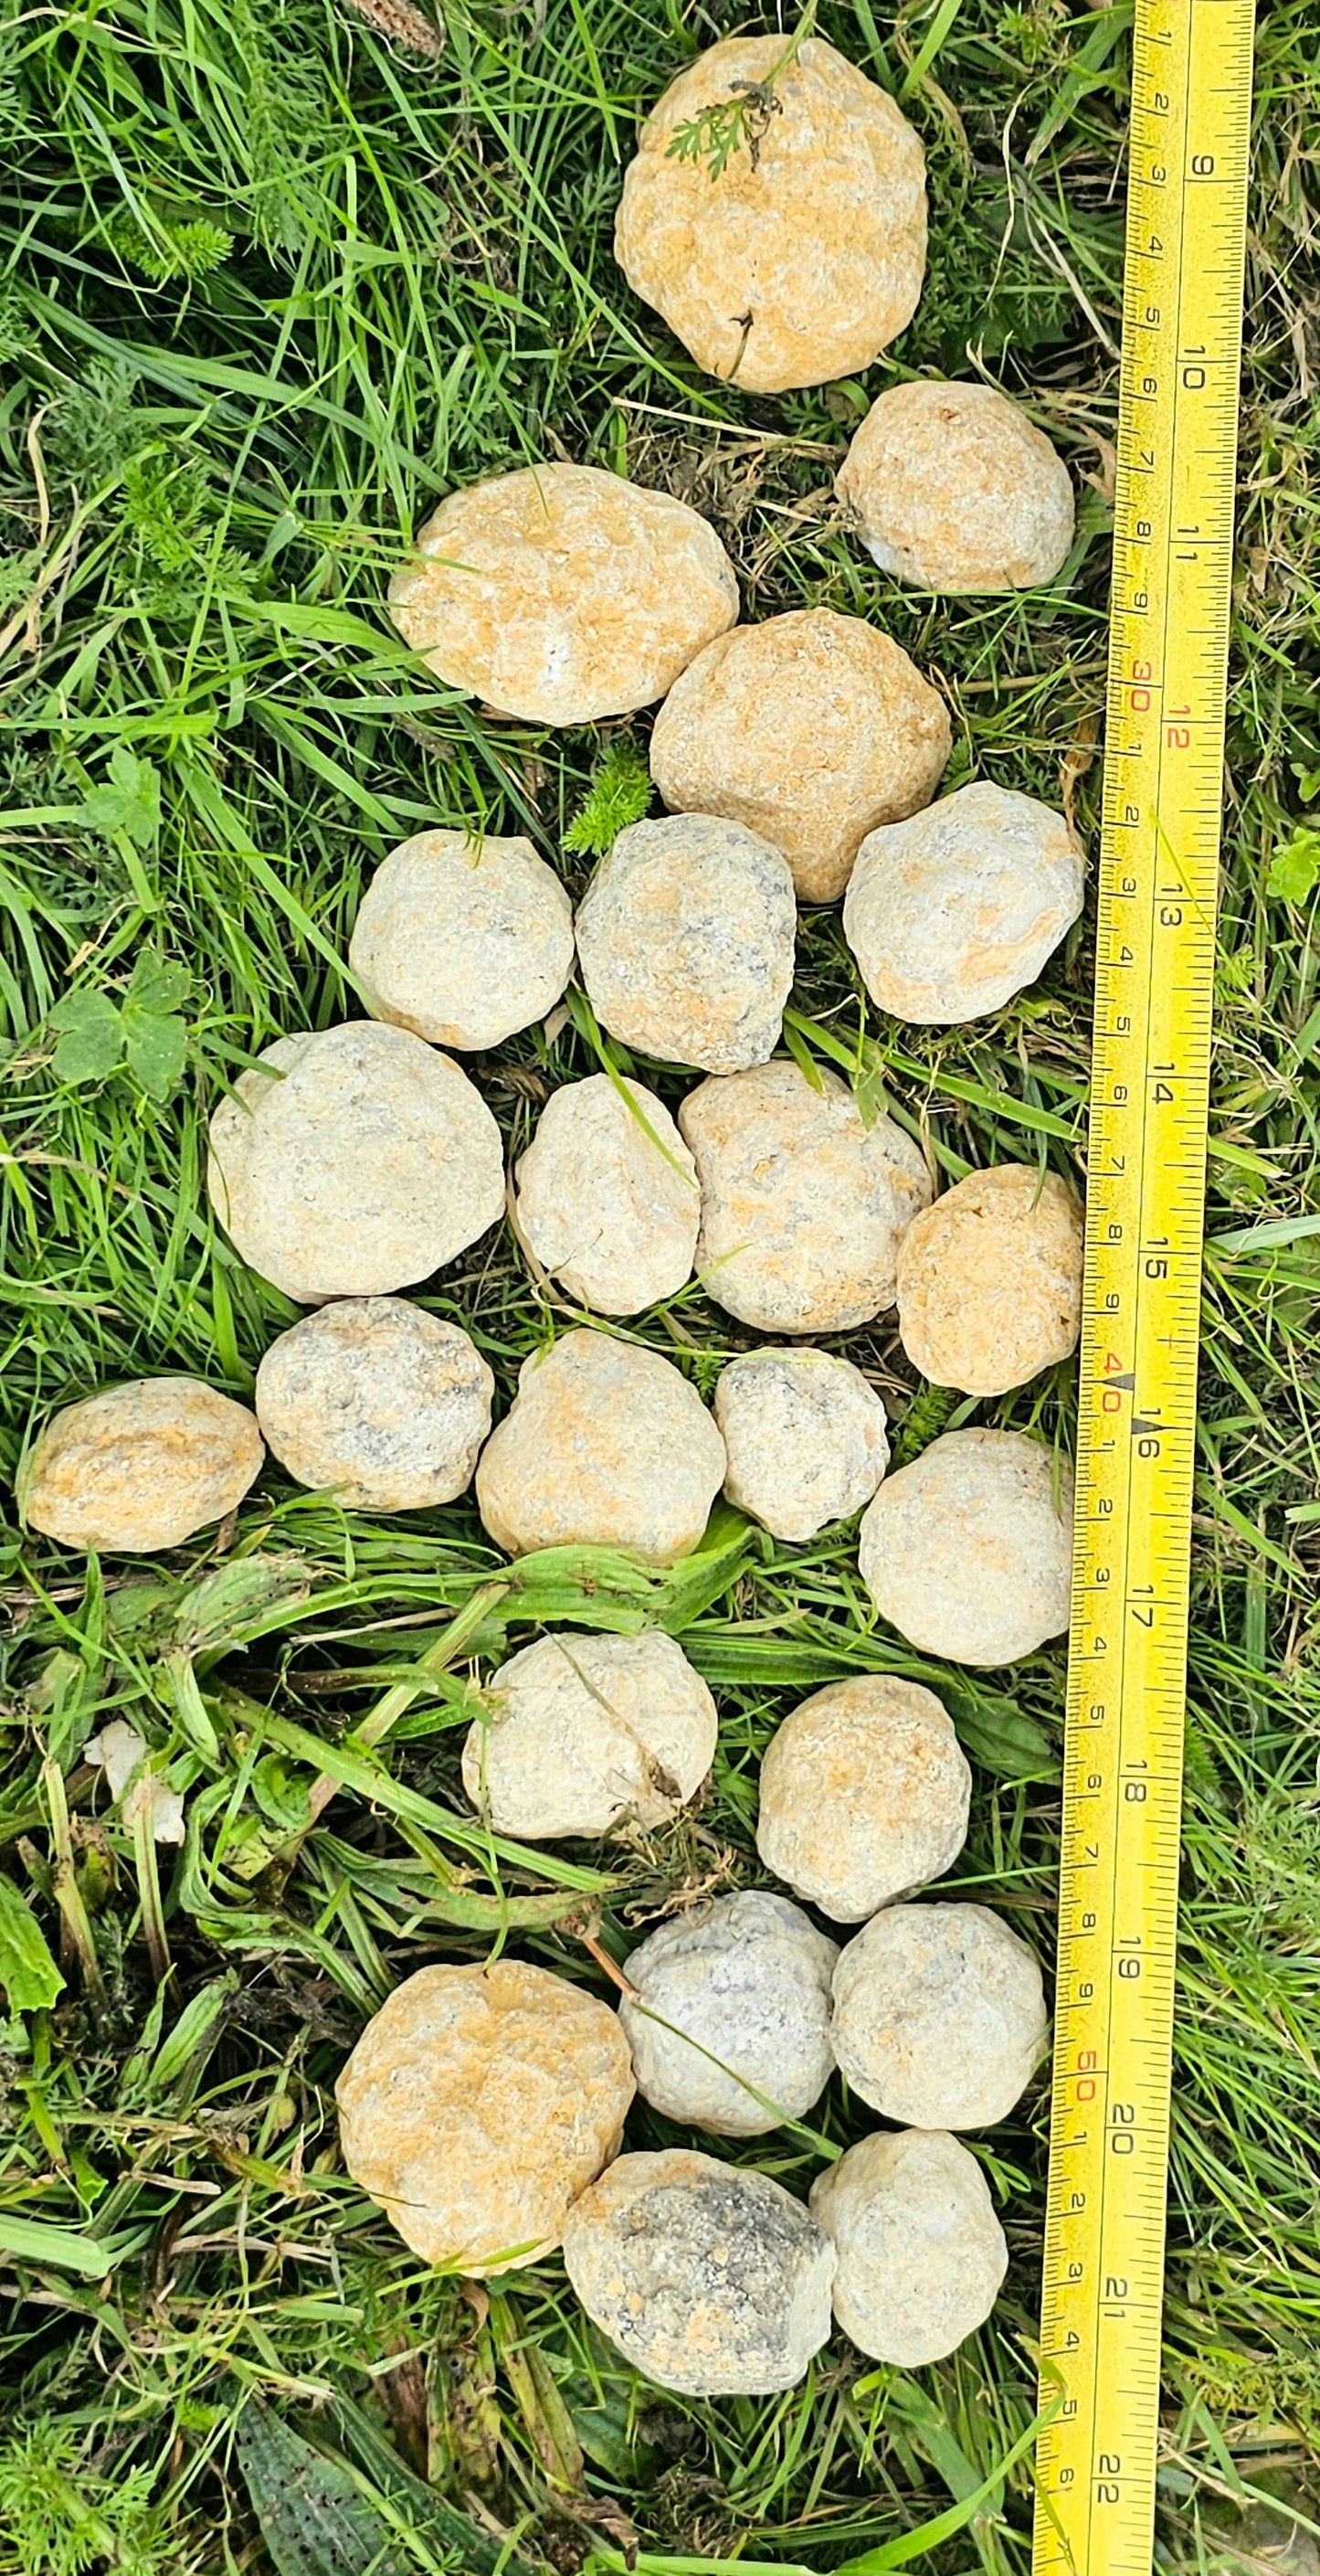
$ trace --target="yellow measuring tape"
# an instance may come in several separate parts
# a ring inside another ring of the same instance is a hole
[[[1197,1352],[1251,88],[1252,0],[1136,0],[1112,614],[1097,942],[1078,1477],[1063,1812],[1053,2105],[1041,2331],[1041,2401],[1034,2576],[1151,2576],[1163,2273]]]

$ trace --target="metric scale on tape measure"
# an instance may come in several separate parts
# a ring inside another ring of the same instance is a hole
[[[1035,2576],[1151,2576],[1181,1788],[1189,1545],[1250,106],[1252,0],[1137,0],[1078,1424],[1078,1487],[1060,1875],[1055,2057],[1041,2341]]]

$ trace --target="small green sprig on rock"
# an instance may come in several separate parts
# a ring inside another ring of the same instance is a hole
[[[734,156],[745,144],[753,170],[758,166],[761,144],[775,115],[782,112],[782,102],[775,85],[796,58],[815,21],[815,0],[811,0],[783,50],[762,81],[735,80],[731,85],[734,96],[710,103],[674,129],[665,156],[707,165],[712,183],[721,177]]]

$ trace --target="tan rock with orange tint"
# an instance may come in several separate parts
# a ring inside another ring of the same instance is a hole
[[[844,899],[844,931],[873,1001],[902,1021],[931,1024],[958,1024],[997,1009],[1036,977],[1082,908],[1086,870],[1080,844],[1062,814],[1020,793],[978,781],[929,806],[918,816],[874,830],[861,845]]]
[[[1015,1388],[1068,1357],[1077,1344],[1081,1317],[1083,1214],[1078,1198],[1059,1175],[1032,1167],[1004,1164],[969,1175],[915,1219],[903,1241],[898,1260],[897,1297],[901,1341],[911,1361],[933,1383],[985,1398]]]
[[[600,1332],[576,1329],[522,1363],[515,1402],[486,1445],[477,1468],[476,1489],[481,1518],[496,1543],[515,1557],[543,1547],[586,1545],[631,1549],[653,1564],[667,1565],[697,1546],[725,1472],[724,1443],[708,1410],[687,1380],[661,1355]]]
[[[137,1380],[106,1389],[55,1414],[28,1453],[17,1480],[17,1501],[24,1522],[67,1547],[115,1553],[145,1554],[176,1546],[236,1508],[260,1471],[265,1450],[252,1412],[203,1382],[175,1376]]]
[[[1008,397],[986,384],[923,380],[890,388],[879,396],[854,437],[835,485],[869,552],[885,572],[930,590],[963,593],[1035,586],[1053,579],[1068,555],[1074,530],[1074,501],[1068,470],[1044,435]]]
[[[863,1675],[830,1685],[799,1705],[773,1735],[762,1763],[757,1848],[767,1868],[835,1921],[856,1921],[942,1874],[954,1863],[966,1837],[972,1775],[946,1711],[930,1691],[894,1675]]]
[[[636,823],[620,832],[577,911],[576,934],[583,982],[601,1025],[622,1043],[661,1060],[724,1074],[767,1061],[777,1043],[794,972],[796,915],[792,874],[781,850],[744,826],[708,815],[684,813]]]
[[[879,1612],[919,1652],[987,1668],[1016,1661],[1067,1628],[1069,1616],[1073,1477],[1068,1462],[1023,1434],[987,1428],[966,1428],[943,1434],[884,1483],[861,1519],[858,1568]]]

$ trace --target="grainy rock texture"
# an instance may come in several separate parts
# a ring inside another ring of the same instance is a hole
[[[807,1541],[826,1525],[850,1516],[871,1499],[885,1473],[889,1455],[885,1408],[858,1369],[843,1358],[810,1348],[757,1349],[728,1363],[716,1384],[713,1409],[726,1446],[725,1496],[783,1541]]]
[[[498,1221],[504,1209],[503,1150],[496,1122],[477,1091],[456,1064],[407,1031],[370,1020],[276,1040],[218,1108],[211,1121],[207,1186],[218,1217],[245,1262],[290,1297],[306,1305],[344,1296],[372,1297],[426,1279]]]
[[[577,912],[577,943],[583,981],[600,1023],[623,1044],[667,1061],[725,1074],[765,1062],[775,1047],[793,978],[796,913],[792,876],[782,852],[740,824],[696,813],[639,822],[620,833]]]
[[[597,468],[553,462],[486,480],[449,495],[422,529],[413,557],[389,583],[389,605],[397,627],[439,677],[508,714],[551,725],[578,725],[638,709],[662,697],[696,653],[737,619],[739,602],[734,570],[714,529],[685,503]]]
[[[791,1711],[771,1740],[762,1763],[757,1848],[766,1867],[837,1922],[858,1921],[947,1871],[962,1848],[967,1830],[972,1775],[946,1711],[931,1692],[898,1676],[865,1674],[829,1685]]]
[[[840,498],[854,515],[866,548],[884,571],[930,590],[950,592],[1001,591],[1046,583],[1059,571],[1073,542],[1074,502],[1068,471],[1044,434],[1006,396],[983,384],[923,380],[890,388],[879,396],[854,437],[835,484]]]
[[[934,1383],[984,1398],[1016,1387],[1071,1355],[1080,1331],[1083,1255],[1083,1213],[1076,1195],[1056,1173],[1006,1163],[968,1175],[914,1220],[900,1249],[896,1286],[900,1335],[911,1362]]]
[[[800,901],[826,904],[841,895],[863,836],[928,804],[950,755],[951,731],[945,703],[895,641],[862,619],[819,608],[792,612],[733,630],[707,646],[675,683],[656,718],[650,749],[651,772],[670,809],[724,816],[751,829],[784,851]]]
[[[544,1636],[509,1659],[491,1675],[484,1694],[490,1716],[473,1724],[465,1743],[461,1766],[466,1792],[499,1832],[534,1840],[601,1835],[628,1819],[652,1829],[668,1821],[697,1790],[709,1769],[716,1745],[717,1718],[711,1694],[674,1639],[656,1630],[633,1635],[558,1633]]]
[[[355,2182],[383,2208],[404,2240],[425,2261],[485,2274],[530,2261],[558,2243],[568,2207],[617,2152],[634,2088],[629,2051],[615,2014],[593,1995],[540,1967],[505,1958],[490,1965],[424,1967],[396,1989],[365,2030],[335,2085],[344,2161]]]
[[[696,1266],[711,1296],[735,1316],[764,1332],[831,1333],[851,1329],[893,1304],[898,1248],[915,1214],[930,1201],[931,1183],[923,1155],[905,1133],[884,1114],[865,1127],[851,1091],[831,1072],[821,1071],[815,1088],[794,1062],[780,1061],[700,1085],[682,1102],[678,1124],[694,1156],[701,1188],[701,1223]]]
[[[24,1522],[66,1547],[142,1555],[177,1545],[237,1507],[259,1472],[265,1453],[253,1413],[204,1383],[185,1377],[162,1377],[115,1386],[57,1412],[30,1448],[17,1479],[17,1499]]]
[[[900,1020],[935,1025],[960,1023],[997,1009],[1036,976],[1082,908],[1085,872],[1082,851],[1064,816],[1024,794],[977,781],[914,816],[871,831],[858,852],[844,902],[844,933],[874,1002]]]
[[[920,141],[891,98],[820,38],[809,39],[774,81],[774,102],[754,155],[745,140],[715,181],[706,162],[671,155],[676,129],[774,73],[785,51],[782,34],[721,41],[691,64],[666,91],[643,129],[636,159],[627,170],[616,223],[615,254],[635,292],[659,311],[700,366],[749,392],[774,393],[865,370],[911,318],[920,294],[927,252],[924,158]]]
[[[944,1434],[886,1481],[863,1517],[859,1535],[859,1568],[878,1610],[917,1650],[975,1667],[1013,1663],[1067,1628],[1069,1618],[1073,1479],[1070,1465],[1024,1434],[970,1427]]]
[[[810,2209],[833,2242],[838,2259],[832,2302],[838,2324],[862,2353],[907,2368],[921,2367],[949,2355],[990,2313],[1007,2271],[1008,2249],[981,2166],[948,2131],[909,2129],[893,2133],[876,2132],[864,2138],[817,2178],[810,2195]]]
[[[894,1905],[879,1913],[844,1948],[835,1974],[832,2043],[837,2064],[856,2094],[888,2120],[918,2128],[958,2130],[991,2125],[1007,2116],[1026,2088],[1043,2052],[1047,2025],[1041,1973],[1033,1952],[988,1908],[967,1902]]]
[[[314,1490],[332,1490],[345,1508],[394,1512],[440,1506],[466,1490],[490,1426],[494,1376],[465,1331],[400,1298],[340,1299],[309,1316],[277,1339],[260,1361],[254,1393],[258,1419],[271,1450],[298,1482]]]
[[[592,2320],[638,2370],[660,2387],[692,2395],[766,2394],[794,2385],[828,2336],[835,2251],[806,2208],[770,2178],[684,2149],[623,2156],[572,2208],[563,2230],[564,2261],[571,2284]]]
[[[697,1545],[725,1471],[724,1445],[715,1424],[693,1387],[659,1354],[589,1330],[574,1330],[523,1363],[515,1402],[486,1445],[478,1465],[476,1487],[481,1518],[495,1542],[515,1557],[543,1547],[583,1544],[631,1548],[652,1564],[669,1564]]]
[[[721,2135],[746,2136],[772,2130],[782,2115],[801,2119],[817,2101],[833,2069],[828,2033],[831,1981],[839,1950],[793,1903],[770,1892],[747,1890],[693,1907],[679,1919],[663,1924],[627,1957],[626,1972],[638,1998],[623,1997],[618,2014],[630,2043],[640,2093],[666,2116]]]
[[[598,1074],[553,1092],[517,1169],[517,1224],[533,1256],[581,1303],[604,1315],[633,1315],[678,1292],[692,1274],[701,1208],[694,1162],[669,1113],[653,1092],[633,1080],[625,1083],[627,1098],[608,1075]]]
[[[391,852],[376,870],[359,907],[349,951],[349,964],[371,1013],[437,1044],[468,1050],[489,1048],[546,1015],[562,995],[572,970],[574,947],[570,898],[555,874],[525,838],[496,839],[437,830],[421,832]]]

